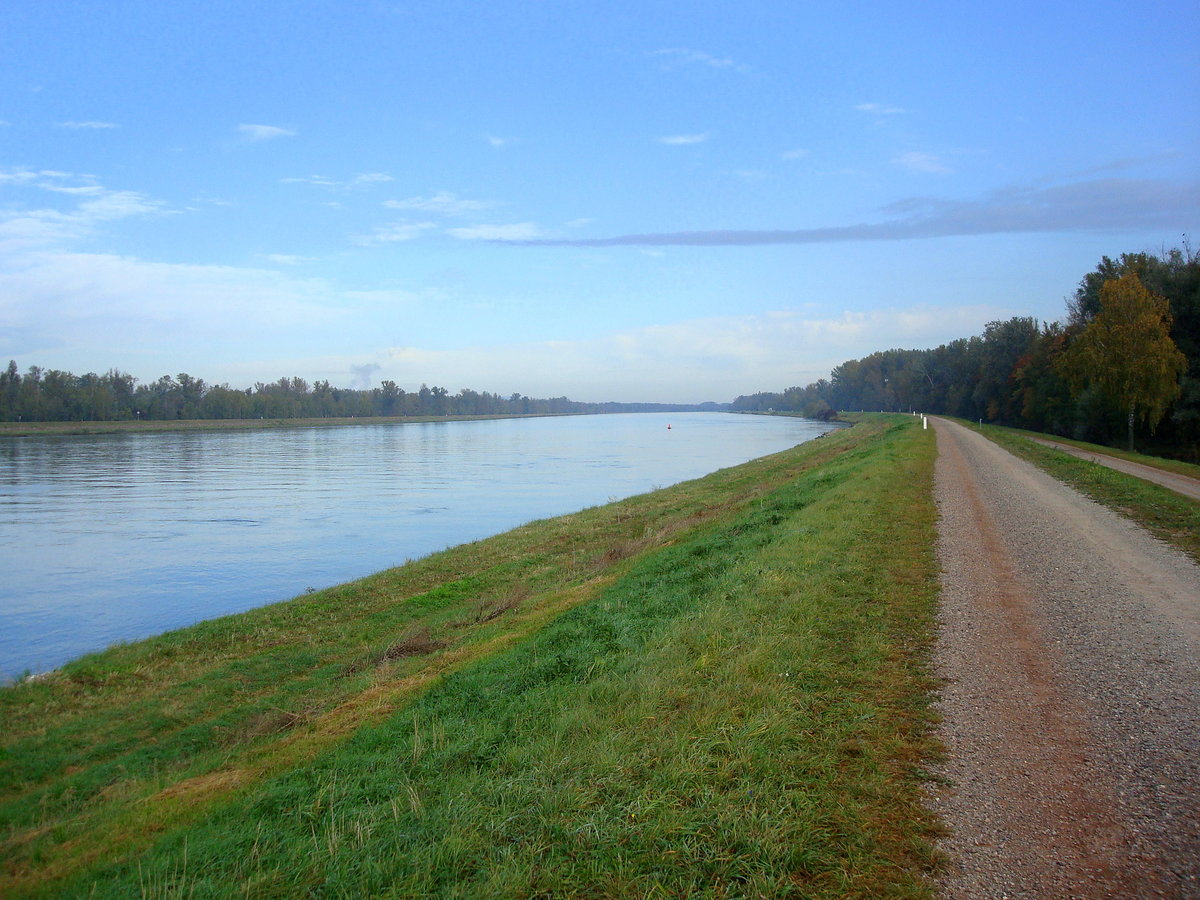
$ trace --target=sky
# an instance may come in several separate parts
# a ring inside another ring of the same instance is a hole
[[[716,402],[816,381],[842,361],[893,347],[924,348],[980,333],[987,322],[1019,316],[1061,320],[1066,299],[1102,256],[1200,245],[1200,3],[1185,2],[899,2],[491,0],[487,2],[6,0],[0,39],[0,361],[82,373],[119,369],[145,381],[180,373],[239,388],[292,376],[349,387],[428,385],[591,401]]]

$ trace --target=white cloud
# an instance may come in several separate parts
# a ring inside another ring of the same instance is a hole
[[[105,191],[99,196],[81,203],[79,207],[80,212],[85,219],[92,222],[107,221],[164,211],[164,206],[161,202],[153,200],[138,192],[130,191]]]
[[[905,108],[877,103],[862,103],[856,105],[854,108],[859,111],[881,116],[902,114],[906,112]]]
[[[893,160],[895,164],[913,171],[934,174],[940,174],[951,173],[951,169],[945,165],[937,155],[923,152],[910,151],[902,154]]]
[[[312,258],[303,256],[287,254],[268,254],[266,258],[270,261],[282,265],[298,265],[312,260]]]
[[[344,181],[317,174],[306,176],[294,176],[281,178],[279,183],[298,184],[308,184],[323,187],[346,189],[356,186],[392,182],[395,178],[385,173],[373,172],[360,174]]]
[[[385,201],[383,206],[394,209],[414,210],[449,216],[461,215],[466,213],[488,209],[488,204],[478,201],[464,199],[451,192],[440,191],[429,197],[412,197],[402,200],[395,200]]]
[[[667,145],[690,145],[702,143],[710,139],[709,133],[700,133],[698,134],[687,134],[663,136],[655,139],[659,143]]]
[[[296,131],[276,126],[257,124],[239,124],[237,129],[246,141],[254,143],[285,137],[296,136]]]
[[[568,228],[577,228],[585,226],[592,223],[595,219],[587,217],[581,217],[570,220],[566,224]]]
[[[66,185],[47,183],[38,185],[46,190],[58,193],[80,195],[92,195],[104,193],[104,188],[97,184],[81,185]]]
[[[492,135],[485,135],[485,140],[494,148],[501,149],[510,145],[517,141],[513,138],[503,137]]]
[[[196,196],[192,198],[192,202],[198,206],[209,206],[223,208],[232,208],[238,205],[236,202],[215,197]],[[188,208],[193,210],[198,207],[194,206]]]
[[[29,184],[37,181],[39,177],[39,173],[24,169],[15,169],[17,170],[0,171],[0,185],[5,184]]]
[[[454,237],[467,240],[508,241],[517,241],[532,240],[541,237],[541,232],[535,223],[529,222],[497,225],[478,225],[447,229],[447,233]]]
[[[0,210],[0,247],[10,250],[15,247],[49,246],[77,240],[94,232],[101,223],[142,215],[160,214],[166,211],[165,205],[138,192],[111,190],[97,184],[88,176],[77,176],[62,172],[15,170],[0,173],[0,187],[5,184],[27,186],[78,198],[76,205],[67,211],[49,208]],[[83,184],[69,185],[68,180],[83,181]]]
[[[82,195],[103,193],[105,189],[99,185],[94,176],[82,175],[54,170],[31,171],[25,168],[5,171],[0,171],[0,187],[4,184],[30,186],[57,193]]]
[[[788,160],[797,160],[808,156],[810,152],[809,150],[801,148],[791,149],[780,154],[781,159]]]
[[[734,171],[734,175],[738,178],[745,181],[754,182],[762,181],[769,178],[769,174],[761,170],[740,169]]]
[[[319,186],[334,187],[341,187],[345,183],[320,175],[311,175],[300,177],[285,177],[280,179],[280,183],[289,183],[310,184]]]
[[[75,129],[94,129],[98,130],[107,129],[114,129],[120,127],[118,124],[104,121],[68,121],[59,123],[59,127]]]
[[[373,246],[410,241],[415,239],[437,228],[437,224],[430,222],[415,222],[399,221],[377,227],[372,234],[356,238],[355,242],[364,246]]]
[[[409,291],[397,289],[375,289],[371,290],[345,290],[340,292],[339,296],[356,303],[393,308],[399,306],[416,306],[423,300],[422,295]]]
[[[748,66],[738,64],[732,59],[725,57],[717,57],[702,51],[684,48],[667,48],[650,52],[650,56],[658,58],[663,61],[663,68],[668,70],[690,65],[699,65],[705,67],[717,69],[728,69],[743,72],[750,71]]]

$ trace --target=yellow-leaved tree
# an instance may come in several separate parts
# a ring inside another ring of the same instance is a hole
[[[1150,292],[1134,273],[1104,282],[1100,292],[1100,310],[1090,324],[1080,333],[1060,359],[1060,366],[1075,395],[1094,387],[1112,407],[1127,416],[1128,446],[1132,451],[1134,423],[1139,414],[1152,432],[1180,391],[1179,380],[1187,365],[1186,358],[1170,337],[1171,314],[1167,300]]]

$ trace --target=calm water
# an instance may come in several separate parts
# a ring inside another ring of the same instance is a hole
[[[696,413],[621,415],[260,431],[0,439],[0,678],[46,670],[86,652],[350,580],[454,545],[491,535],[537,518],[566,513],[686,480],[795,445],[829,430],[824,424],[788,418]]]

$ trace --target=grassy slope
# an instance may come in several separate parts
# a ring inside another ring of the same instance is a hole
[[[987,425],[981,430],[985,436],[1101,504],[1132,519],[1160,539],[1178,548],[1200,563],[1200,503],[1162,486],[1035,442],[1031,438],[1044,435]],[[1173,472],[1197,477],[1200,467],[1181,462],[1150,457],[1077,441],[1063,441],[1093,453],[1110,455]]]
[[[931,438],[905,418],[868,417],[863,424],[777,455],[663,491],[530,526],[348,585],[83,659],[54,677],[0,692],[5,731],[0,767],[0,893],[6,896],[415,896],[926,896],[934,824],[920,805],[921,762],[931,754],[927,658],[936,593]]]

